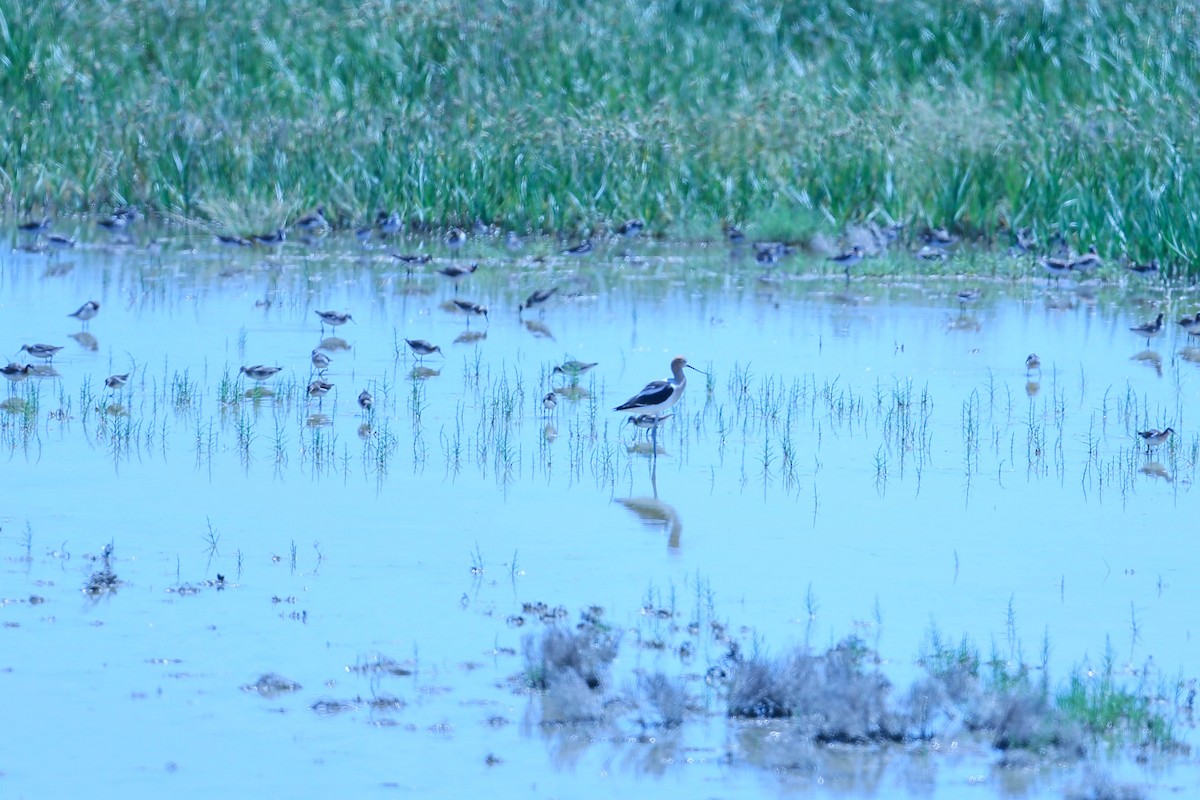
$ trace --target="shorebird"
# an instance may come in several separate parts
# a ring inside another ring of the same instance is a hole
[[[399,214],[394,212],[390,213],[381,209],[376,216],[375,223],[375,227],[383,237],[395,235],[403,229],[403,221]]]
[[[560,374],[576,383],[583,374],[598,365],[598,362],[587,363],[574,360],[569,360],[560,365],[555,367],[552,371],[552,376]]]
[[[353,321],[350,313],[341,313],[333,311],[322,311],[316,310],[315,313],[321,318],[322,324],[322,331],[325,324],[335,327],[342,325],[349,321]]]
[[[956,243],[958,238],[951,234],[944,228],[925,229],[927,230],[921,234],[921,240],[928,246],[940,248],[946,248]]]
[[[557,291],[557,287],[553,287],[549,289],[540,289],[533,292],[519,307],[519,315],[525,310],[544,303],[550,299]]]
[[[105,384],[108,389],[115,390],[119,389],[125,386],[133,372],[120,375],[112,375],[105,379]]]
[[[1131,262],[1127,265],[1127,269],[1139,275],[1157,274],[1159,271],[1159,260],[1155,258],[1144,264],[1135,262]]]
[[[107,217],[98,221],[98,225],[110,231],[117,231],[125,228],[134,221],[135,221],[138,215],[136,208],[129,206],[120,206]]]
[[[1190,336],[1200,336],[1200,311],[1193,317],[1186,316],[1177,322],[1185,331]]]
[[[244,374],[251,379],[257,382],[261,382],[271,378],[281,371],[280,367],[267,366],[263,365],[254,365],[252,366],[242,366],[239,371],[239,374]]]
[[[405,339],[406,342],[413,353],[420,359],[435,352],[441,355],[440,347],[422,339]]]
[[[334,388],[334,385],[321,379],[316,379],[308,384],[307,389],[308,397],[322,399],[330,390]]]
[[[238,247],[246,247],[250,246],[254,243],[248,238],[237,235],[223,234],[217,234],[216,237],[219,243],[229,246]]]
[[[54,233],[51,233],[46,236],[46,241],[51,245],[58,248],[72,248],[76,246],[76,240],[68,236]]]
[[[329,356],[318,349],[314,349],[311,354],[311,362],[314,368],[316,368],[319,374],[323,374],[326,369],[330,366],[331,360]]]
[[[671,361],[672,378],[665,380],[658,380],[650,382],[638,393],[612,410],[617,411],[630,411],[639,414],[649,414],[660,415],[675,404],[681,397],[686,387],[686,376],[683,371],[685,367],[704,374],[703,372],[689,365],[684,357],[678,356]]]
[[[557,407],[557,396],[555,392],[551,391],[544,396],[542,402],[543,407],[547,412],[551,412]]]
[[[645,225],[644,221],[640,219],[635,218],[624,221],[617,228],[617,233],[625,237],[630,238],[636,237],[640,235],[644,229]]]
[[[49,230],[52,222],[52,217],[46,216],[39,220],[29,220],[18,225],[18,230],[21,234],[33,236],[38,236]]]
[[[318,233],[327,231],[332,227],[325,215],[325,207],[320,204],[313,213],[303,216],[294,223],[294,227],[302,231],[309,233]]]
[[[458,250],[464,245],[467,239],[467,234],[461,228],[453,227],[447,233],[445,239],[446,246],[452,250]]]
[[[255,234],[250,237],[253,244],[269,247],[274,247],[282,245],[286,239],[286,233],[283,228],[279,228],[273,233]]]
[[[731,224],[723,224],[723,230],[727,239],[731,244],[735,245],[739,244],[745,240],[745,234],[737,227]]]
[[[55,346],[39,343],[30,345],[28,344],[22,346],[18,352],[24,351],[28,352],[31,357],[38,358],[50,361],[57,352],[64,348],[60,346]]]
[[[960,309],[964,311],[967,305],[974,304],[981,297],[981,291],[977,289],[968,289],[957,292],[956,297],[960,305]]]
[[[487,307],[474,302],[454,299],[454,303],[457,308],[468,315],[468,326],[472,315],[481,315],[488,319],[488,311]]]
[[[631,415],[627,420],[626,424],[631,424],[636,428],[640,430],[649,430],[654,431],[664,423],[667,419],[671,418],[674,414],[640,414],[638,415]]]
[[[1099,255],[1096,246],[1092,245],[1085,254],[1071,261],[1070,265],[1071,269],[1081,273],[1086,273],[1094,270],[1098,268],[1103,264],[1103,260]]]
[[[1030,372],[1036,371],[1040,372],[1041,366],[1040,358],[1035,353],[1028,356],[1025,361],[1025,365],[1027,370],[1027,374]]]
[[[99,311],[100,305],[97,301],[93,301],[89,300],[74,312],[68,315],[77,319],[86,327],[88,321],[95,317]]]
[[[586,238],[581,243],[572,247],[561,250],[561,255],[568,256],[580,256],[591,252],[593,248],[590,238]]]
[[[358,404],[363,411],[370,411],[373,406],[373,397],[368,390],[364,389],[358,397]]]
[[[1140,436],[1147,448],[1147,455],[1151,450],[1165,443],[1174,431],[1169,426],[1163,430],[1152,429],[1136,432]]]
[[[1145,337],[1147,345],[1149,347],[1150,339],[1161,334],[1163,329],[1163,321],[1164,315],[1160,311],[1155,321],[1136,326],[1130,327],[1131,331]]]
[[[33,371],[33,365],[21,365],[14,362],[10,362],[5,366],[0,368],[0,375],[10,381],[15,383],[26,379]]]
[[[1024,253],[1029,253],[1036,249],[1038,244],[1037,238],[1030,227],[1020,228],[1015,231],[1015,241],[1014,248],[1017,252]]]
[[[850,272],[850,268],[861,262],[865,253],[861,245],[855,244],[848,250],[831,257],[827,260],[844,269],[847,281],[849,280]]]
[[[452,280],[456,292],[462,278],[474,273],[478,268],[478,264],[474,262],[467,266],[462,266],[454,264],[448,265],[437,270],[438,273]]]
[[[1045,256],[1038,259],[1038,263],[1046,272],[1049,277],[1053,278],[1057,281],[1062,275],[1068,274],[1071,270],[1072,259],[1066,258],[1062,258]]]

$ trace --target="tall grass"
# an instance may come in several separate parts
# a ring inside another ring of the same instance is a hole
[[[1189,211],[1200,197],[1195,126],[1200,97],[1194,42],[1200,10],[1159,0],[1143,4],[988,0],[967,4],[925,0],[910,3],[802,2],[528,2],[297,2],[281,14],[275,4],[253,0],[229,15],[201,1],[134,0],[115,5],[15,0],[0,10],[0,96],[9,112],[0,121],[0,194],[20,212],[103,208],[121,202],[140,202],[167,215],[237,228],[269,228],[322,201],[349,223],[386,206],[424,223],[449,224],[481,219],[545,231],[602,228],[625,216],[644,215],[658,232],[714,231],[722,218],[793,236],[878,215],[988,236],[1027,225],[1108,251],[1185,263],[1195,257],[1200,224]]]

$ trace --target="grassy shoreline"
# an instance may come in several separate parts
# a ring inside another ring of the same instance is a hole
[[[1064,235],[1081,249],[1094,240],[1108,256],[1158,257],[1186,269],[1195,256],[1200,223],[1189,211],[1200,197],[1195,130],[1200,99],[1194,45],[1200,11],[1158,1],[1141,8],[1065,2],[1053,11],[1040,2],[790,3],[604,3],[303,2],[281,14],[273,3],[250,2],[233,17],[202,3],[133,2],[110,6],[17,0],[1,12],[0,96],[11,111],[1,123],[0,197],[16,216],[106,209],[128,201],[165,216],[235,229],[270,229],[323,202],[349,225],[383,207],[436,226],[485,220],[521,230],[584,232],[640,215],[665,236],[716,230],[721,221],[759,221],[798,238],[872,218],[948,227],[967,236],[1002,238],[1019,226]]]

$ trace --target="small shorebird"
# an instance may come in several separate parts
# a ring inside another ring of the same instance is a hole
[[[374,400],[373,397],[368,390],[364,389],[358,397],[358,404],[362,410],[366,412],[372,409]]]
[[[1103,264],[1103,260],[1099,255],[1096,246],[1092,245],[1085,254],[1071,261],[1070,266],[1072,270],[1082,273],[1086,273],[1099,268]]]
[[[432,256],[428,254],[402,254],[393,252],[389,254],[394,258],[409,266],[422,265],[432,261]]]
[[[85,303],[76,311],[68,315],[77,319],[86,326],[87,322],[96,316],[101,305],[96,301],[89,300]]]
[[[1156,448],[1166,442],[1173,432],[1172,428],[1168,427],[1163,430],[1152,429],[1136,432],[1140,436],[1147,448],[1147,454],[1149,454],[1152,448]]]
[[[475,302],[454,299],[455,306],[461,311],[467,314],[468,326],[472,315],[481,315],[488,319],[488,308]]]
[[[51,245],[58,248],[72,248],[76,246],[76,240],[68,236],[53,233],[46,236],[46,241]]]
[[[618,226],[616,230],[619,235],[629,238],[633,238],[639,236],[644,229],[645,225],[644,221],[640,219],[634,218],[625,221]]]
[[[957,242],[957,238],[951,234],[944,228],[934,228],[932,229],[927,229],[921,234],[921,239],[926,245],[943,249],[949,247]]]
[[[314,368],[316,368],[319,374],[323,374],[326,369],[330,366],[331,360],[329,356],[318,349],[314,349],[311,354],[311,362]]]
[[[246,247],[250,246],[254,243],[248,238],[237,235],[223,234],[217,234],[216,237],[218,242],[225,245],[235,247]]]
[[[1178,321],[1178,324],[1183,327],[1184,331],[1190,336],[1200,336],[1200,311],[1193,317],[1186,316]]]
[[[560,251],[561,255],[568,256],[580,256],[591,252],[593,248],[590,238],[585,238],[582,242],[572,247],[564,249]]]
[[[384,210],[379,210],[376,216],[374,228],[384,237],[395,235],[403,230],[403,221],[399,214],[395,212],[390,213]]]
[[[631,424],[636,428],[640,430],[655,430],[662,425],[665,421],[673,416],[673,414],[641,414],[637,415],[631,415],[627,420],[626,424]]]
[[[38,358],[50,361],[57,352],[64,348],[60,346],[55,346],[39,343],[30,345],[28,344],[22,346],[18,352],[24,351],[28,352],[31,357]]]
[[[1161,334],[1163,330],[1163,321],[1164,315],[1160,312],[1154,322],[1148,322],[1141,325],[1130,327],[1131,332],[1134,332],[1145,338],[1149,347],[1150,339]]]
[[[440,347],[422,339],[405,339],[406,342],[413,353],[420,359],[435,352],[442,356]]]
[[[452,250],[458,250],[464,245],[467,239],[467,234],[461,228],[453,227],[447,233],[445,239],[445,243],[448,248]]]
[[[855,244],[849,249],[827,259],[830,262],[844,269],[848,281],[850,268],[860,263],[863,259],[865,252],[862,246]]]
[[[525,302],[519,305],[519,315],[525,310],[544,303],[550,299],[557,291],[557,287],[553,287],[549,289],[540,289],[535,291],[527,298]]]
[[[98,225],[110,231],[117,231],[125,228],[139,217],[136,208],[129,206],[121,206],[115,210],[107,217],[98,221]]]
[[[542,402],[543,407],[547,412],[551,412],[557,407],[557,396],[555,392],[551,391],[544,396]]]
[[[308,384],[307,389],[307,393],[310,398],[323,398],[330,390],[334,388],[334,385],[321,379],[316,379]]]
[[[755,255],[755,261],[764,266],[770,266],[775,264],[778,259],[777,251],[773,248],[756,248]]]
[[[1033,353],[1028,356],[1025,361],[1025,365],[1027,370],[1027,374],[1030,372],[1036,371],[1040,372],[1041,368],[1041,362],[1037,354]]]
[[[560,365],[555,367],[552,371],[552,376],[560,374],[569,379],[574,383],[578,381],[581,376],[588,371],[598,365],[598,362],[587,363],[574,360],[569,360]]]
[[[723,225],[723,231],[727,239],[731,244],[736,245],[742,243],[745,239],[745,233],[735,226],[727,223],[728,224]]]
[[[1045,271],[1049,277],[1053,278],[1057,281],[1062,276],[1068,274],[1071,270],[1072,260],[1068,258],[1062,258],[1045,256],[1038,259],[1038,263]]]
[[[464,266],[453,264],[442,267],[437,270],[438,273],[452,280],[456,292],[462,278],[472,274],[478,269],[478,263],[474,262],[468,266]]]
[[[286,233],[283,228],[279,228],[273,233],[255,234],[250,237],[253,244],[269,247],[274,247],[282,245],[286,239]]]
[[[24,380],[32,373],[34,369],[32,365],[21,365],[14,362],[10,362],[5,366],[0,368],[0,375],[12,382],[16,383]]]
[[[315,312],[320,318],[322,322],[322,331],[325,324],[335,327],[342,325],[349,321],[353,321],[350,313],[341,313],[333,311],[323,311],[315,310]]]
[[[261,382],[271,378],[281,371],[280,367],[267,366],[263,365],[254,365],[252,366],[242,366],[239,371],[239,374],[244,374],[251,379],[257,382]]]
[[[132,374],[132,372],[120,375],[112,375],[105,379],[105,384],[108,389],[115,390],[119,389],[125,386]]]
[[[1020,253],[1029,253],[1034,251],[1037,247],[1038,243],[1036,235],[1030,227],[1018,228],[1015,232],[1015,240],[1014,249]]]
[[[294,223],[294,227],[302,231],[309,233],[315,233],[326,232],[332,227],[325,215],[325,207],[320,204],[313,213],[303,216]]]
[[[1142,276],[1159,273],[1159,260],[1155,258],[1146,263],[1129,262],[1125,267],[1130,271]]]
[[[658,380],[648,383],[642,390],[625,402],[613,409],[615,411],[629,411],[644,414],[660,415],[675,404],[681,397],[686,387],[686,376],[683,371],[685,367],[704,374],[703,372],[689,365],[684,357],[678,356],[671,361],[672,378],[665,380]]]
[[[52,222],[52,217],[46,216],[39,220],[30,220],[19,224],[17,228],[21,234],[33,236],[38,236],[49,230]]]
[[[967,305],[974,304],[981,296],[981,291],[977,289],[967,289],[956,292],[956,297],[960,305],[960,309],[964,312]]]

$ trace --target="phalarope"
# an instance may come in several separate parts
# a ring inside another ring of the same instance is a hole
[[[1127,265],[1127,269],[1137,274],[1142,275],[1155,274],[1159,272],[1159,260],[1155,258],[1146,263],[1131,262]]]
[[[440,355],[442,354],[439,346],[432,344],[426,340],[420,339],[405,339],[406,342],[412,352],[420,359],[433,353],[436,352]]]
[[[223,234],[217,234],[216,237],[219,243],[233,247],[247,247],[252,245],[253,243],[250,239],[239,235]]]
[[[262,246],[271,247],[276,247],[282,245],[286,239],[286,233],[283,228],[279,228],[273,233],[255,234],[250,237],[252,243]]]
[[[257,382],[261,382],[269,379],[281,371],[280,367],[267,366],[263,365],[254,365],[252,366],[242,366],[239,371],[239,374],[244,374],[251,379]]]
[[[446,246],[452,250],[458,250],[464,245],[467,239],[467,234],[461,228],[453,227],[447,233],[445,239]]]
[[[86,323],[97,315],[100,307],[99,302],[90,300],[85,303],[76,311],[68,315],[77,319],[86,327]]]
[[[488,308],[480,304],[473,302],[454,299],[454,305],[460,310],[468,315],[468,326],[472,315],[481,315],[488,319]]]
[[[856,265],[862,261],[865,254],[864,248],[860,245],[856,244],[849,249],[829,258],[828,261],[844,269],[847,279],[849,278],[849,271],[851,267]]]
[[[328,231],[332,227],[325,215],[325,207],[320,204],[313,213],[303,216],[294,223],[294,227],[302,231],[309,233],[316,233]]]
[[[575,360],[568,360],[561,365],[555,366],[552,371],[552,375],[560,374],[569,379],[574,383],[585,373],[599,364],[595,362],[588,363]]]
[[[318,349],[314,349],[311,353],[311,362],[314,368],[321,374],[330,366],[331,360],[329,356]]]
[[[353,321],[350,313],[341,313],[334,311],[322,311],[316,310],[315,312],[320,318],[322,322],[322,330],[325,324],[335,327],[342,325],[349,321]]]
[[[1130,331],[1145,337],[1148,347],[1151,338],[1155,337],[1161,334],[1163,330],[1163,323],[1164,315],[1160,312],[1157,317],[1153,322],[1148,322],[1141,325],[1130,327]]]
[[[1178,321],[1178,324],[1183,327],[1184,331],[1190,336],[1200,336],[1200,311],[1193,317],[1186,316]]]
[[[1170,426],[1162,430],[1152,429],[1145,431],[1140,431],[1136,433],[1143,441],[1147,449],[1147,454],[1149,454],[1152,448],[1155,448],[1165,443],[1174,432]]]
[[[10,361],[6,366],[0,368],[0,375],[10,381],[15,383],[25,380],[33,371],[33,366],[28,364],[22,365]]]
[[[453,282],[456,292],[462,278],[472,274],[478,269],[478,263],[474,262],[467,266],[452,264],[442,267],[437,270],[438,273],[448,278]]]
[[[535,291],[527,298],[525,302],[519,305],[519,315],[525,310],[544,303],[550,299],[557,291],[557,287],[553,287],[549,289],[540,289]]]
[[[364,389],[358,397],[358,404],[363,411],[369,411],[372,409],[374,400],[372,395],[368,390]]]
[[[57,352],[64,348],[60,346],[55,346],[41,343],[23,345],[18,352],[24,351],[29,353],[31,357],[38,358],[50,361]]]
[[[645,225],[644,221],[637,218],[633,218],[625,221],[618,226],[616,230],[619,235],[629,238],[638,237],[644,229]]]
[[[105,385],[108,389],[115,390],[119,389],[125,386],[132,374],[132,372],[120,375],[112,375],[105,379]]]
[[[542,401],[543,409],[551,413],[557,406],[557,396],[555,392],[551,391],[544,396]]]
[[[561,250],[561,255],[568,256],[580,256],[591,252],[593,248],[590,238],[585,238],[582,242],[572,247]]]
[[[1033,353],[1028,356],[1025,361],[1027,372],[1040,371],[1041,367],[1041,362],[1037,354]]]
[[[381,235],[386,237],[400,233],[403,228],[403,221],[399,214],[394,212],[390,213],[381,209],[376,216],[375,223],[375,227]]]
[[[316,379],[308,384],[307,389],[308,396],[314,398],[323,398],[330,390],[334,388],[334,384],[327,382],[322,379]]]
[[[1082,273],[1087,273],[1099,268],[1103,264],[1103,260],[1100,256],[1095,245],[1091,245],[1086,253],[1071,261],[1070,268],[1075,271]]]

